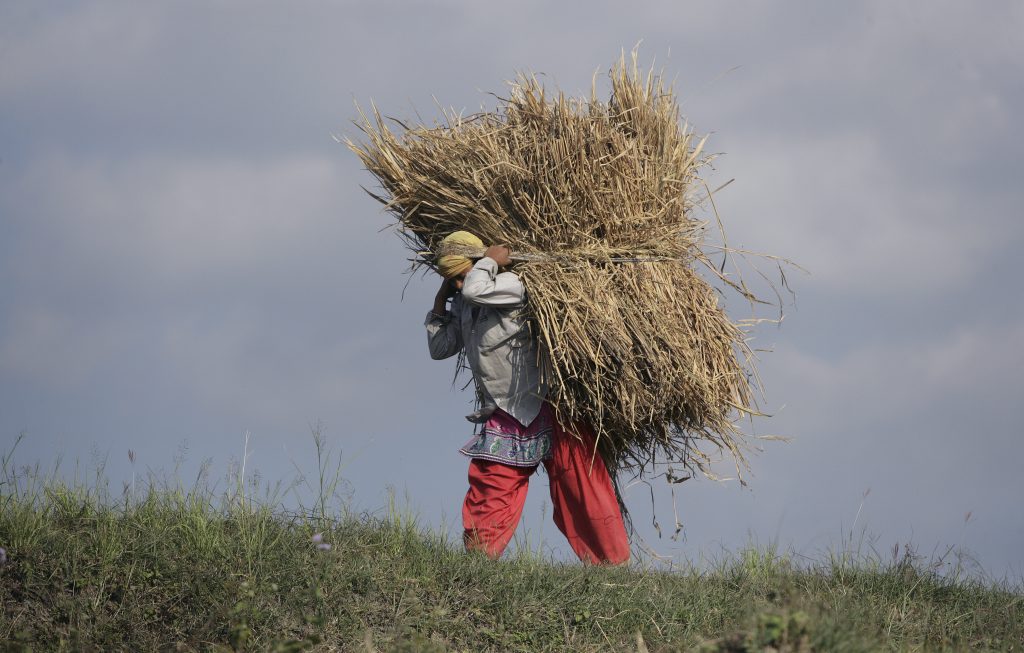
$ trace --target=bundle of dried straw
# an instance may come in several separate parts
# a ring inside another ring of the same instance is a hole
[[[708,473],[709,453],[731,452],[739,470],[745,463],[737,418],[756,411],[750,385],[753,371],[743,329],[724,314],[715,288],[696,272],[699,265],[718,274],[701,247],[705,225],[691,214],[703,186],[697,173],[707,160],[691,129],[680,121],[677,101],[658,75],[639,71],[635,54],[630,66],[623,57],[611,71],[611,98],[603,103],[592,90],[590,100],[548,96],[534,77],[520,76],[496,110],[464,118],[446,111],[443,125],[411,126],[395,121],[402,129],[393,131],[376,109],[358,123],[368,142],[346,142],[384,189],[373,196],[398,218],[400,234],[415,253],[433,252],[443,237],[456,230],[469,230],[487,243],[509,244],[516,262],[514,269],[526,286],[542,354],[551,378],[551,399],[563,421],[587,420],[599,434],[598,449],[612,470],[641,469],[654,461],[676,463]]]

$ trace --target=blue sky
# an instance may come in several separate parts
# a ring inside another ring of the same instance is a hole
[[[437,282],[403,275],[407,255],[376,204],[359,188],[374,181],[331,135],[354,135],[355,101],[403,118],[436,119],[439,105],[472,111],[489,106],[518,71],[540,71],[549,84],[578,95],[639,41],[641,59],[674,79],[684,114],[719,156],[707,174],[711,186],[736,178],[716,199],[732,244],[793,258],[812,273],[790,275],[797,295],[781,326],[754,330],[766,392],[763,407],[775,417],[753,423],[751,431],[792,437],[754,456],[749,488],[697,479],[680,486],[676,499],[685,528],[683,541],[659,539],[650,526],[650,492],[636,485],[626,494],[641,536],[660,554],[697,559],[748,543],[773,541],[811,556],[839,547],[853,528],[880,552],[910,541],[925,555],[962,545],[993,575],[1022,576],[1024,440],[1017,413],[1024,389],[1024,310],[1016,255],[1023,248],[1024,136],[1015,117],[1024,113],[1024,8],[1013,2],[716,3],[642,2],[626,13],[620,3],[456,2],[125,2],[5,3],[0,10],[0,446],[26,434],[17,456],[22,462],[106,458],[114,482],[131,474],[126,450],[136,451],[138,468],[197,467],[205,460],[224,475],[251,433],[249,466],[272,480],[313,464],[310,425],[320,421],[332,446],[342,451],[353,500],[361,510],[380,510],[394,487],[426,525],[454,530],[465,485],[465,461],[455,451],[470,433],[462,417],[471,398],[451,387],[451,366],[428,359],[421,322]],[[561,558],[568,555],[546,508],[546,478],[537,476],[523,531]],[[659,489],[654,498],[662,522],[671,521],[671,499]]]

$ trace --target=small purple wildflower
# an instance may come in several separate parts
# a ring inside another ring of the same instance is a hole
[[[0,547],[0,566],[1,566],[5,565],[7,561],[7,557],[6,550],[2,547]]]
[[[311,538],[312,543],[317,544],[318,544],[322,543],[323,539],[323,532],[319,532],[314,534]]]
[[[317,545],[317,549],[323,551],[327,551],[331,550],[332,546],[331,544],[327,543],[320,543],[318,544]]]

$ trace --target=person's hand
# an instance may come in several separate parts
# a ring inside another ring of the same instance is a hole
[[[459,289],[458,285],[456,283],[456,277],[451,279],[443,279],[440,287],[437,293],[437,297],[446,300],[454,296]]]
[[[511,264],[511,251],[507,246],[501,245],[491,245],[485,251],[484,256],[490,258],[496,262],[499,267],[506,267]]]
[[[455,279],[443,279],[440,287],[435,297],[432,312],[439,317],[443,317],[447,311],[447,301],[456,294],[459,289],[455,282]]]

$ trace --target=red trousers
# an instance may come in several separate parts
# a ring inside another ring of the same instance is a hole
[[[565,431],[556,421],[551,438],[551,456],[543,461],[548,474],[554,521],[580,559],[595,564],[619,564],[629,560],[630,548],[621,513],[606,466],[599,455],[593,456],[594,436],[590,428],[576,428],[575,434]],[[520,519],[527,493],[528,482],[536,467],[520,467],[473,458],[469,468],[469,487],[463,507],[464,539],[467,550],[483,550],[492,558],[499,558],[512,537]]]

